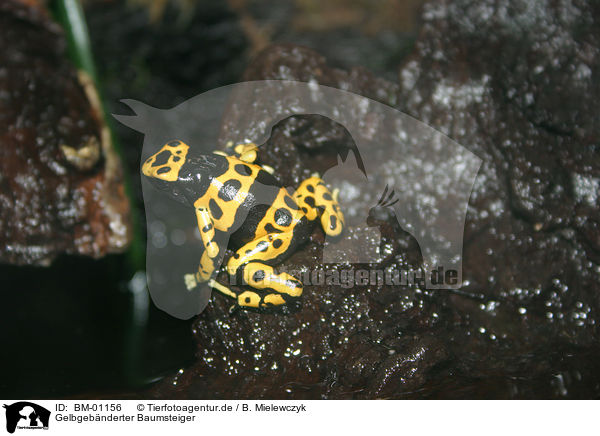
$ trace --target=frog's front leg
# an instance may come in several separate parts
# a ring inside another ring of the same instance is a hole
[[[301,296],[303,287],[299,280],[287,273],[281,273],[277,274],[269,263],[277,263],[292,252],[294,241],[293,231],[286,233],[272,233],[252,241],[240,248],[228,261],[227,268],[229,274],[241,277],[244,283],[255,289],[261,290],[263,295],[253,291],[246,291],[236,296],[238,306],[259,308],[286,304],[288,298],[297,298]]]
[[[202,204],[195,204],[197,223],[204,249],[197,272],[194,274],[186,274],[184,277],[186,287],[190,290],[196,287],[198,283],[208,281],[214,272],[221,248],[215,240],[215,230],[212,218],[208,210]]]
[[[258,147],[255,143],[244,143],[235,145],[235,147],[231,141],[226,144],[227,153],[221,152],[216,152],[214,153],[225,155],[225,157],[228,153],[247,163],[254,163],[258,157],[257,153]]]
[[[310,221],[314,220],[320,215],[321,225],[325,233],[329,236],[336,236],[340,235],[343,229],[345,222],[344,216],[337,201],[337,196],[336,192],[332,193],[326,186],[323,180],[316,174],[303,181],[294,194],[294,199]]]
[[[226,145],[226,148],[230,154],[232,154],[239,159],[247,163],[255,163],[258,157],[257,153],[258,147],[255,143],[247,143],[239,144],[234,147],[231,141]],[[268,165],[262,164],[261,167],[270,174],[274,174],[274,169]],[[227,152],[218,151],[214,151],[213,153],[224,156],[228,156]]]

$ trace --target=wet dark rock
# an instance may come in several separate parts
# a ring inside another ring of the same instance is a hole
[[[64,35],[41,7],[29,7],[18,1],[4,1],[0,6],[0,139],[1,146],[0,173],[0,261],[18,264],[49,264],[57,254],[65,252],[98,257],[110,252],[122,251],[129,242],[129,205],[123,191],[120,163],[112,148],[98,108],[95,92],[84,77],[79,77],[67,59]]]
[[[465,377],[477,375],[478,381],[464,382],[462,389],[477,389],[463,395],[487,395],[501,397],[581,397],[598,395],[598,376],[585,367],[595,367],[592,356],[598,353],[597,338],[599,275],[599,221],[600,155],[598,149],[600,125],[594,115],[600,87],[593,78],[600,70],[599,6],[594,2],[560,1],[542,6],[528,2],[455,1],[430,3],[423,11],[424,22],[416,50],[400,71],[399,108],[445,133],[484,159],[472,194],[466,226],[463,266],[466,292],[483,297],[480,303],[455,296],[451,297],[457,322],[447,341]]]
[[[300,307],[287,311],[262,314],[249,311],[228,312],[231,302],[217,294],[193,325],[198,346],[196,364],[152,388],[148,395],[166,398],[588,398],[600,395],[598,323],[600,285],[598,192],[600,183],[599,124],[595,118],[600,90],[595,78],[600,72],[600,14],[595,2],[558,1],[539,7],[528,1],[432,1],[423,11],[423,26],[413,54],[400,70],[400,86],[376,78],[362,69],[347,71],[332,68],[317,53],[294,46],[273,46],[258,57],[248,69],[244,79],[294,79],[342,88],[392,105],[444,132],[484,160],[471,197],[464,238],[463,287],[460,291],[428,291],[416,285],[391,288],[381,284],[347,288],[315,284],[306,286]],[[320,117],[294,117],[279,124],[261,151],[265,163],[273,166],[285,185],[295,185],[314,170],[323,171],[335,164],[335,156],[353,144],[342,127]],[[394,263],[418,271],[420,254],[414,239],[378,215],[385,257],[377,266],[385,268]],[[309,243],[283,264],[290,270],[318,267],[324,234],[316,228]],[[351,224],[349,234],[363,230]]]

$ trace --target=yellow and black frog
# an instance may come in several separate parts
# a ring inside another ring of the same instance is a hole
[[[257,308],[282,305],[301,296],[303,285],[298,279],[286,273],[276,273],[272,267],[292,254],[309,237],[318,218],[325,233],[330,236],[340,236],[345,223],[343,214],[337,201],[337,192],[332,193],[316,174],[303,181],[293,195],[287,192],[272,174],[273,170],[269,167],[256,164],[258,147],[252,143],[227,146],[230,154],[218,151],[210,155],[194,154],[192,149],[182,141],[174,140],[169,142],[142,164],[142,173],[194,208],[204,249],[197,272],[185,275],[182,279],[190,291],[203,281],[222,293],[235,299],[239,306]],[[226,264],[226,272],[239,278],[252,289],[238,294],[211,278],[219,266],[226,247],[218,243],[224,233],[229,236],[229,246],[237,251]]]

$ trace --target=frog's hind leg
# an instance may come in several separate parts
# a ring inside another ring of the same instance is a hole
[[[325,233],[329,236],[336,236],[340,235],[343,229],[345,222],[343,214],[337,200],[337,189],[332,193],[326,186],[323,180],[315,174],[303,181],[294,194],[294,198],[299,207],[301,208],[309,220],[313,221],[320,215],[321,225]]]
[[[293,250],[295,242],[294,232],[285,233],[271,233],[250,242],[239,249],[230,259],[227,265],[227,269],[230,275],[234,275],[241,278],[245,284],[262,292],[246,291],[237,296],[237,302],[239,306],[261,308],[286,304],[291,299],[295,299],[301,296],[303,289],[302,283],[294,277],[286,273],[276,273],[271,265],[279,262]]]
[[[210,287],[216,290],[225,295],[233,298],[237,298],[237,294],[229,288],[213,279],[210,279],[207,283]]]

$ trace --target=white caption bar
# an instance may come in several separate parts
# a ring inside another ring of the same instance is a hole
[[[369,435],[373,433],[412,434],[439,434],[482,435],[531,434],[558,435],[582,433],[598,427],[595,421],[598,404],[594,401],[348,401],[159,401],[150,400],[104,401],[4,400],[4,412],[0,416],[1,433],[5,431],[21,436],[30,434],[39,435],[35,430],[43,430],[42,435],[96,435],[136,433],[147,435],[197,435],[205,434],[228,435],[238,431],[240,436],[256,434],[281,436],[322,434]]]

